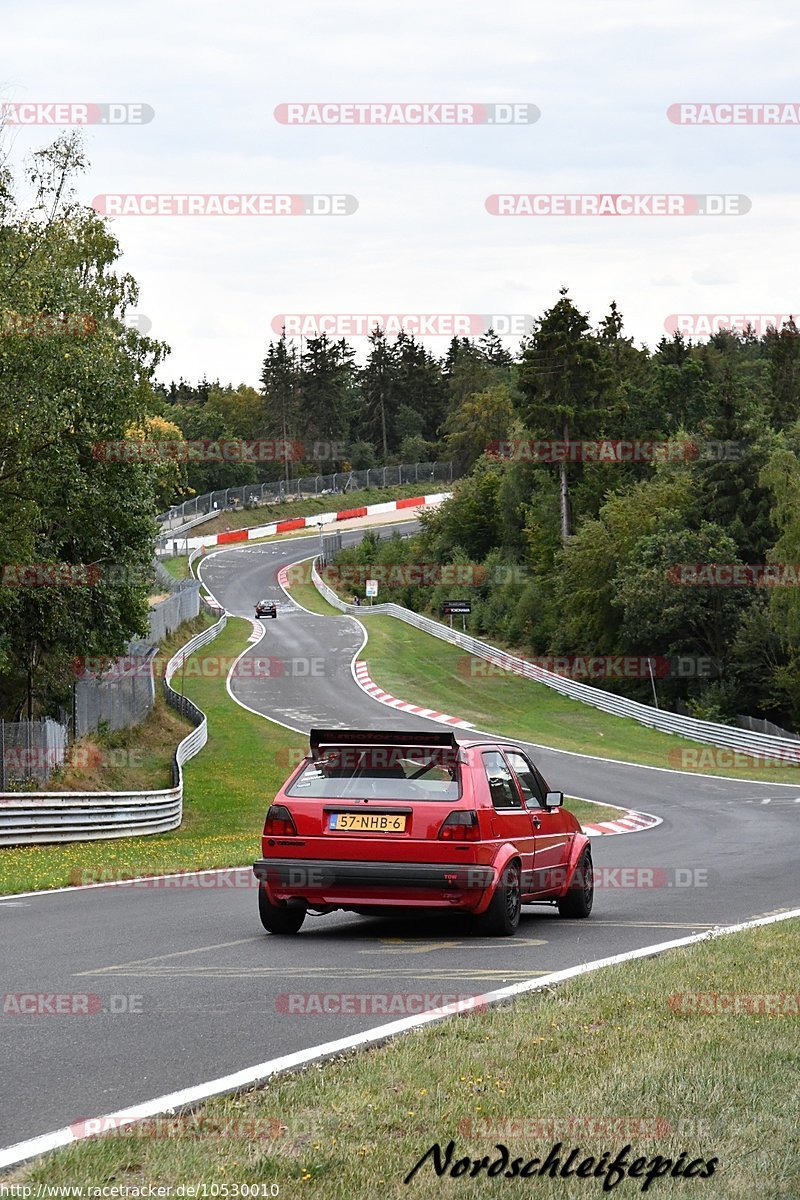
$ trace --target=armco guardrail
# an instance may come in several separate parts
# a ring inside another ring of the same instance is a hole
[[[231,545],[304,529],[321,531],[321,527],[372,516],[431,507],[440,504],[451,496],[450,491],[395,499],[375,504],[324,513],[318,513],[272,522],[262,526],[248,527],[183,540],[183,552],[189,554],[190,567],[196,557],[192,551],[225,545]]]
[[[452,483],[455,476],[453,462],[427,462],[351,470],[324,475],[306,476],[222,489],[201,495],[172,508],[157,517],[162,528],[159,540],[178,534],[209,515],[216,515],[235,506],[246,507],[326,494],[342,494],[367,488],[382,488],[407,484]]]
[[[797,741],[790,738],[757,733],[739,728],[667,712],[558,675],[422,615],[391,602],[369,606],[356,606],[345,602],[320,578],[315,559],[312,570],[312,580],[323,597],[341,611],[360,617],[370,613],[383,613],[394,617],[504,669],[547,686],[562,694],[616,716],[627,717],[660,731],[703,743],[733,749],[753,757],[776,758],[784,765],[800,764],[800,752]]]
[[[191,720],[197,727],[177,746],[173,760],[173,787],[165,790],[120,792],[44,792],[0,794],[0,845],[25,845],[96,840],[167,832],[180,826],[182,819],[183,795],[183,764],[200,751],[207,741],[207,718],[196,705],[173,689],[170,682],[189,655],[215,638],[225,626],[227,617],[224,613],[218,622],[193,638],[172,657],[165,670],[164,688],[167,702]]]

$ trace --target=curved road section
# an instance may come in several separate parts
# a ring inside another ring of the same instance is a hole
[[[132,1105],[377,1026],[395,1017],[585,962],[797,905],[796,833],[800,816],[800,787],[698,776],[624,764],[538,747],[532,729],[530,749],[551,785],[569,793],[658,814],[664,822],[652,831],[594,840],[598,890],[591,920],[571,922],[542,907],[525,909],[517,938],[480,940],[445,920],[400,923],[341,914],[308,919],[296,939],[268,938],[260,928],[250,873],[218,873],[210,886],[102,887],[0,900],[2,934],[4,1085],[0,1099],[0,1147]],[[424,718],[391,710],[360,691],[350,670],[365,635],[357,619],[311,615],[289,601],[277,582],[278,569],[314,554],[316,537],[216,551],[202,563],[202,578],[228,611],[251,619],[257,598],[276,599],[279,618],[263,622],[266,635],[249,649],[231,685],[237,701],[297,731],[314,725],[409,729],[428,725]],[[248,669],[246,659],[280,658],[280,676]],[[35,996],[38,1012],[25,1012],[8,997]],[[253,858],[259,854],[259,830],[254,830]]]

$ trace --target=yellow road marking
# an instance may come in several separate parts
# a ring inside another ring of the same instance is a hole
[[[120,964],[116,964],[105,967],[77,973],[77,977],[84,975],[93,975],[122,970],[128,968],[194,954],[245,944],[249,942],[260,942],[264,940],[263,936],[255,936],[228,942],[199,947],[138,960],[134,960]]]
[[[358,954],[371,954],[380,953],[388,955],[421,954],[442,950],[457,949],[483,950],[496,948],[509,949],[516,947],[546,945],[546,939],[515,937],[511,939],[496,940],[485,939],[468,942],[456,939],[440,942],[416,942],[399,938],[381,939],[382,945],[372,948],[359,950]]]
[[[718,928],[717,924],[697,922],[659,922],[637,921],[609,921],[590,919],[587,929],[597,926],[614,927],[629,927],[679,929],[709,929]]]
[[[116,978],[157,979],[188,978],[206,979],[253,978],[266,978],[313,981],[369,978],[422,980],[467,979],[498,980],[524,978],[550,974],[552,970],[534,970],[526,968],[447,968],[440,970],[420,970],[416,968],[393,968],[388,973],[386,967],[341,969],[330,967],[311,969],[285,969],[278,967],[244,967],[238,968],[165,968],[140,971],[119,971],[114,973]],[[104,971],[83,972],[82,975],[103,975]]]

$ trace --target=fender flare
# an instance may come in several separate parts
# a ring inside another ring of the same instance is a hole
[[[591,841],[588,835],[582,832],[574,836],[566,871],[566,882],[559,894],[563,897],[569,890],[572,884],[577,867],[584,850],[591,847]]]
[[[479,903],[472,911],[476,914],[481,914],[488,908],[502,880],[503,874],[510,861],[515,860],[520,861],[520,853],[512,844],[506,843],[500,849],[496,858],[491,865],[496,873],[496,878],[493,884],[486,889]]]

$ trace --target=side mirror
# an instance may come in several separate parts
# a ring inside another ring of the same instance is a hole
[[[545,806],[549,809],[559,807],[563,805],[564,795],[562,791],[550,791],[546,793],[545,802]]]

